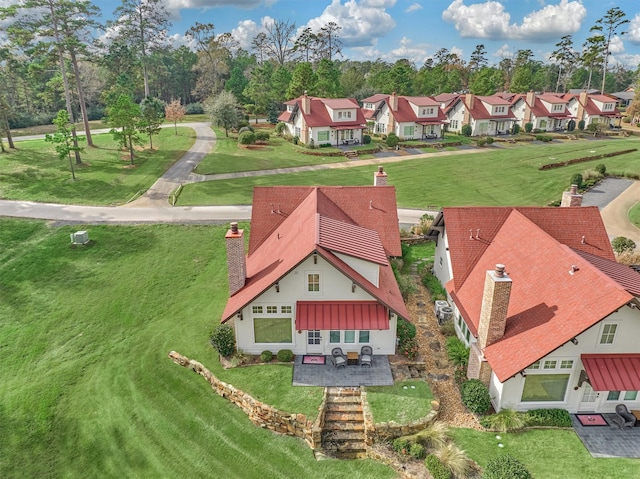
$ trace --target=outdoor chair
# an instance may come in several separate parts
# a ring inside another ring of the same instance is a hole
[[[340,347],[337,347],[332,349],[331,361],[335,368],[344,367],[345,367],[347,363],[347,359]]]
[[[615,416],[612,420],[622,429],[625,427],[635,427],[636,419],[634,415],[630,413],[625,404],[618,404],[615,408]]]
[[[361,348],[360,359],[360,366],[362,366],[366,365],[370,367],[372,366],[372,348],[369,346],[364,346]]]

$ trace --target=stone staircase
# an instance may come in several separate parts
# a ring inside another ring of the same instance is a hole
[[[366,457],[366,450],[364,418],[360,392],[359,388],[335,388],[328,388],[324,425],[322,432],[322,447],[326,454],[339,459],[356,459]]]
[[[344,152],[344,156],[349,160],[357,160],[359,159],[358,152],[356,151],[350,150],[348,150]]]

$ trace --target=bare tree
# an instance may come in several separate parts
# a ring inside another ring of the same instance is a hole
[[[276,64],[283,66],[288,61],[293,58],[295,51],[293,41],[293,36],[296,27],[295,23],[288,20],[276,20],[266,25],[265,30],[266,39],[265,44],[265,52],[268,57],[276,62]]]
[[[629,19],[625,19],[626,15],[619,7],[615,7],[608,10],[604,17],[601,18],[596,21],[596,25],[591,28],[591,31],[598,31],[604,34],[604,38],[603,67],[603,76],[602,80],[601,93],[604,93],[605,83],[609,57],[611,40],[618,28],[625,24],[629,23]],[[627,32],[622,31],[619,35],[623,35]]]
[[[258,55],[258,63],[261,64],[263,63],[266,55],[267,55],[266,51],[266,47],[267,35],[263,32],[259,32],[253,39],[251,43],[252,50]]]
[[[322,27],[317,35],[317,41],[319,45],[319,58],[326,58],[332,61],[333,55],[342,55],[342,43],[339,37],[339,33],[342,27],[332,21],[326,24]]]

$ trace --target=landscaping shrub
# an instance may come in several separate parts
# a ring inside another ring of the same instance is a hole
[[[406,437],[413,439],[428,448],[441,448],[446,444],[449,438],[448,431],[448,427],[442,422],[436,421],[414,435]]]
[[[451,473],[440,461],[437,457],[431,454],[426,457],[425,461],[425,465],[434,479],[451,479]]]
[[[426,451],[425,447],[421,444],[417,443],[414,443],[410,445],[409,450],[409,455],[414,458],[417,459],[424,459],[426,456]]]
[[[418,343],[415,337],[407,340],[399,345],[399,350],[400,354],[411,360],[415,359],[418,355]]]
[[[294,136],[292,140],[295,145],[299,145],[298,144],[300,140],[298,135]]]
[[[370,144],[371,142],[371,136],[367,134],[366,134],[364,135],[363,136],[363,144]]]
[[[277,359],[281,362],[290,362],[292,361],[294,356],[292,351],[289,349],[284,349],[277,352]]]
[[[264,131],[259,131],[255,133],[256,140],[259,141],[268,142],[268,141],[270,137],[269,133]]]
[[[191,103],[186,105],[185,106],[185,112],[187,115],[202,114],[204,113],[204,109],[202,105],[199,103]]]
[[[472,412],[476,414],[483,415],[487,413],[491,405],[489,392],[487,387],[478,379],[472,379],[463,383],[461,387],[461,398],[466,407]]]
[[[210,343],[218,352],[218,353],[224,357],[230,357],[235,351],[235,339],[233,330],[228,324],[222,324],[217,326],[214,329],[210,337]]]
[[[286,123],[282,122],[278,122],[275,127],[275,131],[276,135],[280,136],[284,135],[283,134],[287,129]]]
[[[465,368],[468,363],[470,350],[465,344],[465,343],[458,338],[454,336],[447,339],[446,344],[447,355],[449,359],[455,366]]]
[[[561,427],[572,427],[572,423],[570,415],[566,409],[533,409],[525,412],[525,421],[527,426],[538,426]]]
[[[403,343],[408,340],[415,338],[417,331],[416,326],[412,323],[403,319],[399,319],[397,323],[397,337],[400,343]]]
[[[477,140],[477,145],[478,147],[482,147],[486,144],[486,140],[482,138],[481,138]]]
[[[461,126],[461,134],[466,137],[470,137],[472,133],[472,129],[471,125],[467,124]]]
[[[386,142],[387,147],[394,148],[398,145],[399,141],[398,137],[395,133],[391,132],[392,133],[389,133],[387,137]]]
[[[620,236],[613,239],[611,244],[612,244],[613,251],[617,254],[622,254],[626,252],[631,252],[637,247],[634,241],[630,239],[625,237]]]
[[[417,293],[417,287],[413,280],[410,276],[399,273],[394,271],[396,274],[396,280],[398,284],[399,289],[404,300],[407,301],[410,295]]]
[[[600,164],[596,165],[595,169],[599,174],[603,176],[606,175],[606,165],[604,164]]]
[[[532,132],[533,128],[533,123],[529,122],[528,122],[524,124],[525,132],[530,133]]]
[[[446,291],[436,276],[431,273],[428,269],[426,269],[422,278],[422,284],[430,291],[431,297],[433,301],[440,300],[447,300]]]
[[[244,126],[239,127],[238,132],[238,134],[242,134],[244,132],[249,131],[254,132],[253,128],[252,127],[245,124]],[[242,123],[241,121],[240,123]]]
[[[547,135],[540,134],[535,136],[537,141],[546,142],[550,142],[554,139],[551,136]]]
[[[578,123],[578,128],[581,132],[582,131],[585,129],[585,120],[580,120]]]
[[[487,137],[486,139],[486,143],[489,145],[493,144],[494,142],[494,138],[492,137]]]
[[[578,173],[575,173],[571,178],[571,185],[577,185],[578,188],[581,188],[583,183],[583,178],[582,174]]]
[[[455,325],[453,321],[447,321],[440,326],[440,331],[444,336],[449,337],[455,336],[456,332],[455,331]]]
[[[238,143],[242,145],[251,145],[255,143],[256,139],[256,134],[251,131],[244,131],[238,135]]]
[[[508,454],[502,454],[504,455],[497,456],[489,460],[482,476],[482,479],[529,479],[533,477],[521,462]]]
[[[272,361],[273,357],[273,353],[267,349],[260,354],[260,358],[262,362],[268,362]]]
[[[395,452],[402,455],[408,455],[410,446],[411,446],[411,442],[407,439],[401,437],[394,440],[392,444],[392,447]]]
[[[413,230],[415,234],[425,235],[433,223],[434,219],[434,216],[429,214],[423,214],[420,219],[418,225],[414,226]]]
[[[465,452],[459,448],[453,443],[447,443],[438,449],[434,454],[447,469],[456,477],[466,477],[470,467],[470,461]]]
[[[573,132],[574,131],[576,127],[576,123],[575,120],[571,119],[567,124],[567,129],[569,132]]]
[[[512,431],[522,429],[526,424],[526,416],[511,409],[502,409],[499,413],[485,417],[480,421],[483,426],[489,429],[504,432]]]
[[[520,130],[520,125],[514,123],[512,129],[512,134],[515,135],[519,134]]]

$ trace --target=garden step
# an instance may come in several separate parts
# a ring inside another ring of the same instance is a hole
[[[322,440],[332,440],[336,442],[355,441],[360,441],[364,442],[365,438],[364,430],[347,430],[337,429],[333,431],[327,431],[324,433],[326,437]]]
[[[327,402],[329,404],[361,404],[361,396],[329,396]]]
[[[333,412],[329,411],[325,413],[325,422],[359,422],[363,421],[363,414],[360,412]]]
[[[326,412],[338,413],[336,412],[347,413],[362,413],[362,405],[359,403],[355,404],[349,403],[335,403],[331,404],[327,404]]]
[[[328,392],[329,396],[360,396],[361,394],[360,388],[344,388],[334,387],[332,388],[328,388]]]
[[[351,422],[333,421],[331,422],[326,422],[324,426],[323,431],[339,431],[337,430],[346,431],[364,431],[364,423],[358,422]]]

